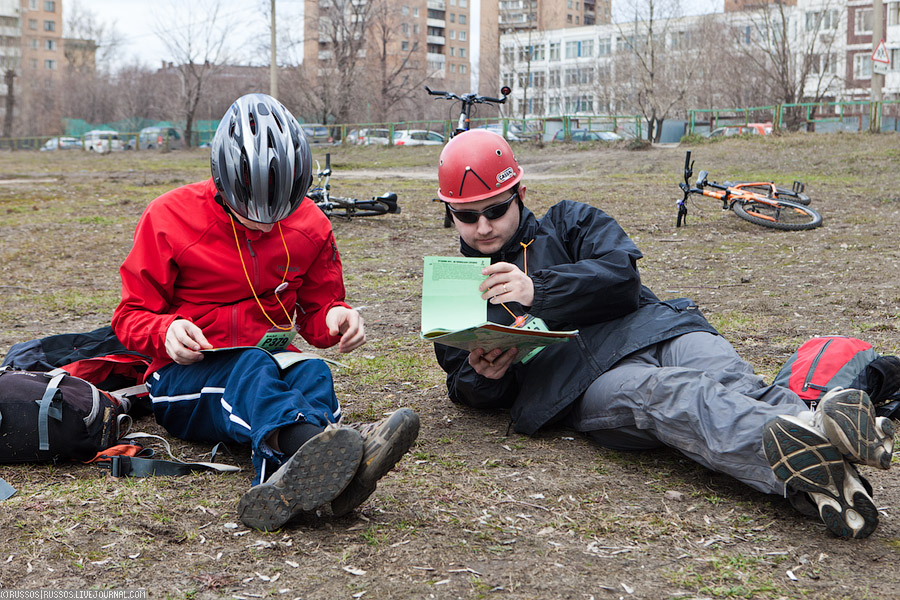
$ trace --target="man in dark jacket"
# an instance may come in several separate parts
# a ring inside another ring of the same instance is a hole
[[[831,531],[842,537],[867,537],[879,522],[870,490],[851,462],[886,468],[890,465],[893,426],[889,420],[877,417],[867,395],[856,390],[841,390],[829,395],[814,414],[791,390],[765,384],[687,299],[662,301],[641,284],[636,262],[642,255],[615,220],[596,207],[562,200],[538,220],[524,205],[523,173],[504,138],[486,130],[474,130],[458,135],[445,146],[439,161],[439,194],[459,234],[462,255],[491,257],[480,289],[488,303],[488,320],[506,325],[527,313],[552,330],[580,330],[575,340],[546,347],[524,364],[514,349],[469,352],[435,344],[436,355],[446,375],[450,400],[479,408],[509,407],[515,431],[530,435],[552,422],[569,426],[608,448],[636,450],[669,445],[709,469],[726,473],[763,492],[788,495],[797,508],[817,511]]]

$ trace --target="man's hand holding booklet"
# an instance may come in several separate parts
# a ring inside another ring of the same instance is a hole
[[[478,286],[485,278],[481,270],[491,263],[489,258],[448,257],[426,256],[424,262],[422,301],[421,337],[426,340],[469,351],[480,347],[486,352],[498,348],[505,350],[514,347],[518,348],[519,360],[527,361],[544,347],[551,344],[564,342],[577,336],[577,331],[550,331],[541,319],[528,316],[520,326],[501,325],[487,321],[487,302],[482,299]]]

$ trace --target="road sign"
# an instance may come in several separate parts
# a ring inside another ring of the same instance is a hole
[[[873,66],[872,67],[873,73],[882,74],[882,75],[887,73],[890,67],[890,58],[883,38],[876,47],[872,55]]]

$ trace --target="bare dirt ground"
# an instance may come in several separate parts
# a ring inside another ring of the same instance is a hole
[[[457,253],[456,240],[435,203],[437,148],[332,148],[335,194],[368,196],[396,190],[404,211],[398,215],[334,222],[352,304],[363,306],[370,342],[358,352],[337,358],[351,367],[335,371],[336,384],[349,420],[370,420],[403,405],[420,412],[423,428],[414,448],[357,513],[339,520],[305,520],[268,535],[240,526],[234,506],[250,481],[249,453],[234,447],[241,474],[118,480],[84,465],[4,465],[0,475],[20,491],[0,507],[0,588],[147,589],[154,598],[467,598],[559,599],[678,598],[897,598],[900,545],[900,472],[864,470],[874,486],[882,523],[870,539],[855,541],[835,540],[819,522],[802,517],[781,498],[764,496],[669,451],[628,454],[604,450],[565,430],[551,430],[532,438],[507,433],[508,415],[472,411],[450,404],[430,347],[418,339],[422,255]],[[896,234],[900,203],[900,154],[897,135],[786,135],[693,146],[697,164],[715,180],[773,178],[782,184],[801,178],[826,224],[813,232],[785,233],[750,225],[705,198],[692,205],[688,227],[675,230],[675,207],[685,148],[519,147],[531,208],[539,214],[560,198],[581,200],[601,207],[619,220],[644,253],[643,280],[661,297],[690,296],[757,370],[770,379],[798,344],[816,334],[843,334],[867,339],[883,354],[898,354],[898,252]],[[148,201],[174,186],[208,177],[208,157],[201,151],[90,156],[80,152],[0,153],[0,357],[15,343],[56,333],[86,331],[107,323],[119,295],[117,267],[127,253],[135,222]],[[209,448],[173,440],[176,451],[187,460],[208,458]],[[163,434],[150,418],[142,418],[137,428]]]

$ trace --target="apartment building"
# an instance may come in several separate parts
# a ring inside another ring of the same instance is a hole
[[[54,78],[58,76],[65,63],[62,33],[62,0],[20,0],[21,55],[20,76],[24,81],[48,76]]]
[[[507,32],[526,29],[549,30],[600,24],[607,24],[611,22],[611,0],[498,0],[500,31]]]
[[[306,0],[305,9],[303,64],[308,73],[317,72],[320,78],[338,71],[350,61],[359,63],[359,78],[371,77],[402,68],[407,74],[404,81],[412,80],[431,87],[461,93],[475,92],[496,95],[498,90],[499,58],[497,54],[499,35],[497,4],[489,0]],[[338,27],[340,21],[347,25]]]
[[[635,74],[631,60],[634,22],[540,31],[515,31],[501,35],[501,83],[513,87],[510,109],[515,116],[587,115],[635,111],[628,98]],[[796,65],[811,64],[804,85],[805,96],[837,101],[868,99],[871,93],[872,54],[872,0],[797,0],[785,13]],[[891,61],[883,86],[884,100],[900,98],[900,0],[886,0],[885,5],[885,42]],[[765,21],[752,11],[717,14],[722,33],[731,31],[731,44],[751,44],[755,36],[765,35],[759,24]],[[660,47],[663,56],[678,60],[680,50],[694,33],[701,17],[676,18],[666,29],[668,37]]]
[[[736,12],[741,12],[757,10],[767,6],[781,5],[788,6],[795,6],[798,0],[724,0],[723,7],[725,13]]]
[[[0,68],[4,71],[18,66],[21,55],[21,45],[19,11],[19,0],[0,0]],[[3,96],[6,93],[4,83]]]

